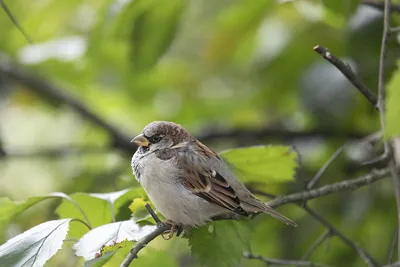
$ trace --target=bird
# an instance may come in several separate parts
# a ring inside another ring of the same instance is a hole
[[[143,128],[142,133],[131,139],[138,147],[131,160],[131,166],[136,179],[144,189],[155,208],[167,219],[163,222],[172,225],[167,239],[172,237],[176,228],[181,227],[197,227],[205,224],[217,216],[229,213],[247,217],[257,213],[266,213],[288,225],[296,227],[296,223],[284,216],[255,197],[233,173],[221,157],[211,149],[199,141],[180,125],[173,122],[163,121],[153,121]]]

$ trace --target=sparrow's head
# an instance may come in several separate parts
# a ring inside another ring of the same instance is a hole
[[[135,142],[138,146],[142,147],[149,148],[150,151],[154,151],[160,149],[168,148],[180,143],[190,141],[194,139],[184,128],[177,124],[172,122],[162,121],[154,121],[147,125],[142,131],[139,135],[132,139],[132,142]]]

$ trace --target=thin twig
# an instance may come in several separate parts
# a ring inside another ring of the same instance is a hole
[[[370,173],[360,177],[339,182],[323,186],[319,188],[291,194],[289,195],[277,197],[277,198],[267,203],[270,207],[275,208],[284,204],[289,203],[303,202],[308,200],[321,197],[335,192],[339,192],[354,190],[363,186],[368,185],[384,178],[389,175],[389,168],[379,170],[374,170]]]
[[[319,180],[320,179],[327,169],[333,162],[343,151],[347,146],[347,144],[345,144],[340,147],[335,152],[324,164],[319,170],[313,178],[307,183],[306,188],[307,189],[309,190],[313,188],[314,186]]]
[[[287,139],[300,138],[320,138],[318,137],[327,138],[354,139],[360,139],[366,137],[368,133],[359,132],[355,131],[353,132],[333,131],[329,129],[323,128],[317,128],[306,130],[298,131],[282,128],[271,127],[257,128],[245,128],[223,129],[215,127],[205,127],[205,130],[196,136],[196,138],[204,142],[209,141],[214,141],[218,139],[227,139],[231,138],[233,139],[248,140],[249,138],[256,140],[267,138]]]
[[[318,214],[310,208],[304,204],[303,209],[306,211],[314,218],[326,227],[332,234],[338,237],[343,240],[346,244],[354,250],[355,250],[368,266],[373,267],[377,267],[378,265],[376,261],[362,248],[352,241],[347,237],[335,228],[324,218]]]
[[[390,27],[389,33],[395,33],[400,32],[400,27],[392,27],[391,29]]]
[[[306,252],[301,259],[302,260],[307,260],[318,247],[327,239],[332,236],[332,234],[330,230],[328,228],[325,232],[318,237]]]
[[[261,261],[267,265],[285,265],[290,266],[288,265],[295,266],[299,266],[318,267],[328,267],[328,265],[321,264],[307,261],[297,260],[291,260],[279,259],[267,258],[259,255],[255,255],[248,252],[244,252],[242,256],[248,259],[253,259]]]
[[[400,267],[400,260],[399,262],[391,263],[393,264],[384,265],[381,267]]]
[[[21,33],[27,41],[27,42],[31,44],[33,43],[31,38],[29,36],[25,31],[22,26],[15,17],[5,3],[4,0],[0,0],[0,5],[3,9],[12,22],[17,28]]]
[[[127,256],[121,264],[120,267],[128,267],[133,260],[138,257],[137,255],[139,251],[143,248],[150,242],[158,236],[170,229],[170,226],[166,224],[161,225],[163,226],[158,226],[154,231],[147,235],[142,239],[136,242],[133,248],[132,248]]]
[[[145,206],[149,213],[157,224],[163,223],[162,222],[154,211],[148,203],[146,203]]]
[[[363,0],[359,3],[369,6],[370,6],[382,11],[384,10],[385,4],[382,0],[379,1],[375,0]],[[400,12],[400,5],[398,4],[393,4],[390,11],[393,12]]]
[[[390,173],[391,173],[393,180],[393,185],[395,194],[397,210],[398,229],[397,234],[398,235],[397,239],[400,240],[400,182],[399,175],[396,168],[396,164],[393,158],[392,158],[389,164]],[[400,246],[398,246],[398,259],[400,256]]]
[[[79,99],[67,92],[71,91],[58,86],[48,81],[43,77],[36,75],[13,63],[9,60],[0,59],[0,74],[12,79],[27,86],[23,88],[29,89],[45,97],[46,98],[61,104],[65,104],[84,118],[103,129],[111,136],[113,147],[131,153],[136,150],[136,146],[130,143],[131,137],[127,135],[99,116],[82,103]]]
[[[385,89],[385,65],[387,54],[387,45],[389,36],[390,24],[390,12],[391,0],[385,0],[384,17],[382,42],[381,43],[381,48],[379,62],[378,86],[378,104],[377,104],[380,114],[381,131],[385,134],[385,98],[386,94]],[[390,151],[389,145],[386,141],[384,144],[385,148],[384,154],[387,155]]]
[[[335,66],[355,87],[360,93],[366,97],[369,102],[377,109],[377,104],[378,100],[376,95],[360,80],[352,70],[349,65],[345,63],[332,54],[328,49],[319,45],[317,45],[312,49],[319,54],[325,59]]]
[[[393,237],[390,244],[388,256],[388,264],[392,264],[393,262],[394,252],[396,245],[397,244],[399,239],[397,238],[399,237],[398,233],[399,229],[397,228],[396,227],[395,234],[394,233]]]
[[[62,147],[50,148],[46,148],[38,150],[34,150],[30,151],[25,149],[15,148],[8,149],[4,153],[5,158],[9,159],[32,158],[44,158],[55,159],[61,157],[69,156],[73,155],[92,154],[101,154],[106,153],[110,151],[110,147],[103,147],[89,146],[85,147],[67,146],[60,146]]]
[[[384,5],[383,33],[381,47],[379,65],[378,88],[378,105],[380,113],[380,117],[381,129],[384,134],[385,132],[385,123],[386,125],[385,116],[386,111],[385,102],[386,95],[385,80],[385,66],[387,55],[387,46],[391,28],[390,24],[391,0],[385,0]],[[398,173],[396,169],[396,164],[394,158],[392,154],[392,149],[390,144],[387,140],[384,143],[384,153],[383,157],[390,157],[389,166],[390,172],[393,179],[393,183],[395,194],[397,210],[398,226],[398,235],[400,235],[400,179]],[[400,257],[400,246],[398,246],[398,257]]]

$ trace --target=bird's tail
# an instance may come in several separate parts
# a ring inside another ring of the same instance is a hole
[[[267,205],[262,202],[256,198],[252,196],[250,200],[245,202],[242,201],[242,204],[244,204],[244,209],[247,211],[258,212],[262,212],[268,214],[286,224],[295,227],[299,226],[294,222]]]

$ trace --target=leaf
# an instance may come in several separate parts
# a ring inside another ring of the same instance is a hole
[[[89,194],[83,193],[76,193],[71,195],[71,198],[77,203],[78,203],[85,212],[87,217],[90,221],[91,227],[96,227],[108,223],[112,222],[111,206],[106,200],[94,197]],[[56,212],[59,216],[63,218],[68,217],[80,219],[85,221],[84,216],[68,201],[62,201],[62,203],[57,207]],[[87,227],[82,224],[74,224],[71,228],[69,235],[69,237],[74,238],[79,238],[88,231]]]
[[[112,204],[119,198],[125,194],[129,191],[129,189],[125,189],[120,191],[108,193],[93,193],[89,194],[90,196],[101,199],[105,200],[111,204]]]
[[[129,207],[132,203],[133,200],[137,198],[142,198],[146,200],[147,202],[147,196],[143,188],[141,187],[136,187],[138,188],[133,188],[131,189],[126,193],[120,197],[115,201],[114,206],[116,217],[116,221],[121,221],[130,219],[132,214],[130,209],[129,208]]]
[[[68,232],[69,224],[72,219],[63,219],[59,220],[48,221],[36,226],[9,240],[0,247],[0,260],[1,266],[26,267],[42,267],[62,246],[62,244]]]
[[[244,222],[234,221],[217,221],[193,230],[189,233],[189,243],[192,253],[197,259],[200,262],[206,266],[233,266],[241,261],[242,254],[245,250],[249,250],[251,233],[250,229]]]
[[[276,1],[266,0],[262,1],[240,1],[230,7],[225,9],[219,17],[219,21],[215,22],[215,32],[206,47],[205,52],[207,59],[212,63],[217,63],[234,59],[240,57],[239,53],[247,54],[243,57],[248,58],[248,51],[252,52],[253,49],[256,43],[255,38],[260,25],[265,18],[267,13],[272,11]],[[248,49],[249,43],[251,49]]]
[[[386,139],[396,136],[400,135],[400,125],[399,121],[400,115],[400,89],[399,91],[400,85],[400,72],[398,69],[393,75],[387,86],[386,109],[386,124],[385,131],[384,135]]]
[[[180,19],[182,13],[186,4],[185,0],[171,0],[167,1],[161,0],[137,0],[128,4],[123,13],[120,20],[117,24],[116,28],[123,31],[130,30],[129,34],[132,42],[131,49],[131,53],[134,71],[138,72],[147,70],[154,66],[163,54],[167,51],[175,36]]]
[[[277,182],[283,182],[292,181],[295,175],[298,166],[299,156],[297,152],[292,147],[286,146],[258,146],[256,147],[251,147],[234,149],[225,151],[220,154],[229,164],[233,165],[233,170],[237,171],[241,174],[240,176],[244,182],[256,182],[260,183]]]
[[[115,253],[116,252],[111,252],[109,253],[105,253],[103,256],[89,260],[90,261],[85,261],[84,266],[82,267],[99,267],[103,266],[112,258]]]
[[[92,230],[85,234],[73,247],[76,251],[76,256],[81,256],[85,258],[85,260],[89,260],[93,259],[97,256],[101,255],[102,249],[107,246],[113,246],[117,243],[120,243],[126,240],[131,241],[136,241],[153,231],[157,226],[146,226],[140,227],[138,224],[131,220],[128,221],[116,222],[114,223],[103,225]]]
[[[59,192],[55,192],[48,195],[31,197],[24,201],[20,202],[14,202],[7,198],[0,198],[0,232],[9,222],[9,221],[22,212],[36,204],[42,201],[53,198],[62,198],[69,202],[72,208],[75,209],[75,213],[80,213],[79,206],[70,202],[72,199],[67,195],[63,193]],[[78,211],[77,208],[78,207]]]
[[[137,222],[145,220],[151,216],[145,206],[148,201],[144,201],[146,200],[143,198],[137,198],[136,197],[129,207],[133,214],[132,213],[132,218]]]

